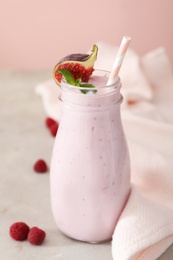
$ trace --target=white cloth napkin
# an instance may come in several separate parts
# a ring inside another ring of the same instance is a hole
[[[124,97],[124,101],[122,107],[122,120],[129,147],[131,160],[131,172],[132,192],[115,229],[112,240],[112,255],[114,260],[156,260],[173,242],[173,139],[173,73],[171,63],[164,48],[159,48],[140,58],[133,50],[129,49],[120,72],[120,76],[122,80],[122,93]],[[36,86],[36,92],[42,96],[44,107],[48,115],[59,121],[61,112],[57,100],[59,93],[59,89],[52,79]],[[97,44],[99,48],[98,58],[95,64],[95,68],[102,69],[111,70],[117,50],[117,48],[101,42]]]

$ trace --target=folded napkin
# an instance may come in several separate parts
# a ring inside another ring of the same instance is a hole
[[[140,58],[133,50],[129,49],[120,72],[120,76],[122,80],[122,93],[124,97],[124,101],[122,107],[122,120],[129,147],[131,162],[131,172],[132,192],[116,226],[112,239],[112,255],[114,260],[156,260],[173,242],[173,151],[173,76],[172,66],[165,49],[161,47],[151,52]],[[57,100],[59,93],[59,89],[52,79],[36,86],[36,92],[41,95],[46,113],[50,116],[59,121],[61,112]],[[94,68],[111,70],[117,50],[117,48],[101,42],[98,43],[99,51],[98,58]]]

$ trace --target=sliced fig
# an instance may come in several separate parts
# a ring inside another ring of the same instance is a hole
[[[82,82],[88,82],[89,78],[92,74],[94,70],[93,66],[97,58],[97,55],[98,49],[97,45],[93,45],[93,47],[91,51],[91,54],[80,54],[82,53],[71,54],[61,59],[55,67],[54,70],[54,76],[55,82],[59,85],[60,85],[62,77],[62,74],[57,70],[60,69],[65,69],[71,72],[75,80],[76,80],[79,78],[81,78]]]

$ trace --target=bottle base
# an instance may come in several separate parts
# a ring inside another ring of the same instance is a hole
[[[112,240],[112,236],[109,238],[101,240],[95,240],[97,241],[93,240],[94,241],[90,240],[78,238],[75,238],[67,234],[66,234],[60,230],[61,233],[66,237],[77,242],[85,243],[92,244],[100,244],[110,242]]]

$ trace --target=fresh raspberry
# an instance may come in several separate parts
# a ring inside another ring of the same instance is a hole
[[[47,127],[49,128],[50,127],[57,122],[53,119],[49,117],[47,117],[45,122]]]
[[[21,241],[26,240],[30,229],[27,224],[26,224],[23,222],[17,222],[13,224],[12,224],[9,231],[10,235],[14,240]]]
[[[47,172],[48,168],[46,162],[44,160],[40,159],[39,160],[35,162],[34,167],[33,167],[35,171],[39,173],[43,173]]]
[[[58,125],[59,126],[57,122],[53,119],[49,117],[47,118],[46,119],[46,126],[49,128],[51,135],[55,137],[58,129]]]
[[[32,227],[29,232],[28,236],[28,240],[31,244],[36,245],[41,245],[43,242],[46,236],[46,233],[42,230],[36,227]]]
[[[51,134],[51,135],[55,137],[57,133],[59,125],[56,123],[55,123],[51,125],[49,129]]]
[[[137,103],[137,101],[132,99],[131,101],[130,98],[127,102],[128,105],[133,105]]]

